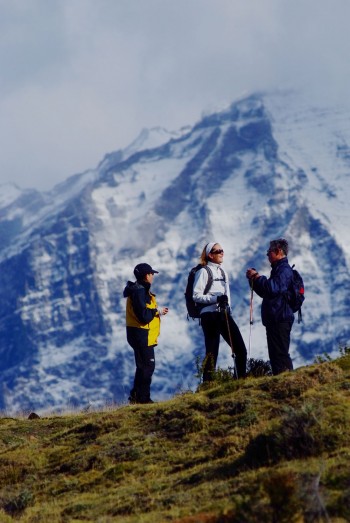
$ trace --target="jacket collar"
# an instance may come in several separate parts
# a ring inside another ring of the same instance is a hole
[[[151,285],[150,283],[143,280],[137,280],[137,282],[136,283],[142,286],[148,291],[150,290]]]
[[[221,265],[223,264],[218,264],[210,261],[208,261],[207,265],[210,267],[218,269],[223,266]]]
[[[271,266],[273,268],[275,268],[279,266],[280,265],[284,264],[288,264],[288,259],[286,256],[282,258],[281,259],[274,262],[273,263]]]

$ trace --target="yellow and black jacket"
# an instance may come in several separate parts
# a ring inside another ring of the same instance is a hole
[[[134,282],[128,281],[123,294],[127,298],[126,309],[126,322],[127,340],[132,348],[150,347],[156,345],[160,331],[160,319],[157,307],[156,296],[150,292],[150,284],[143,281],[138,281]]]

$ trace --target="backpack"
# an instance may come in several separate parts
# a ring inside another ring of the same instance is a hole
[[[199,264],[192,268],[189,273],[185,293],[184,292],[185,297],[187,312],[187,318],[195,319],[200,318],[200,313],[203,308],[208,305],[194,302],[193,297],[193,287],[196,273],[203,268],[207,271],[208,277],[208,281],[204,290],[203,294],[207,294],[212,286],[213,280],[213,274],[211,269],[206,265]],[[221,270],[224,281],[226,281],[224,272],[221,268]]]
[[[298,271],[294,268],[295,264],[292,267],[293,274],[293,278],[291,287],[288,292],[288,296],[287,301],[293,312],[294,313],[298,312],[298,323],[302,322],[302,317],[301,308],[305,298],[304,293],[304,285],[303,280],[301,276]]]

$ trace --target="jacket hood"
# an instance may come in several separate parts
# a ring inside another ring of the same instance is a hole
[[[128,281],[125,287],[123,292],[123,296],[126,298],[132,294],[132,293],[135,289],[136,282],[134,282]]]
[[[138,281],[134,282],[128,281],[125,288],[124,287],[123,296],[126,298],[133,294],[135,292],[141,289],[141,288],[145,288],[147,290],[151,289],[150,288],[150,284],[147,282],[140,282]]]

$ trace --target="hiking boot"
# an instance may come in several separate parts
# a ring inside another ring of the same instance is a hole
[[[131,392],[130,390],[130,395],[128,399],[130,404],[135,404],[139,403],[136,393],[133,389]]]

